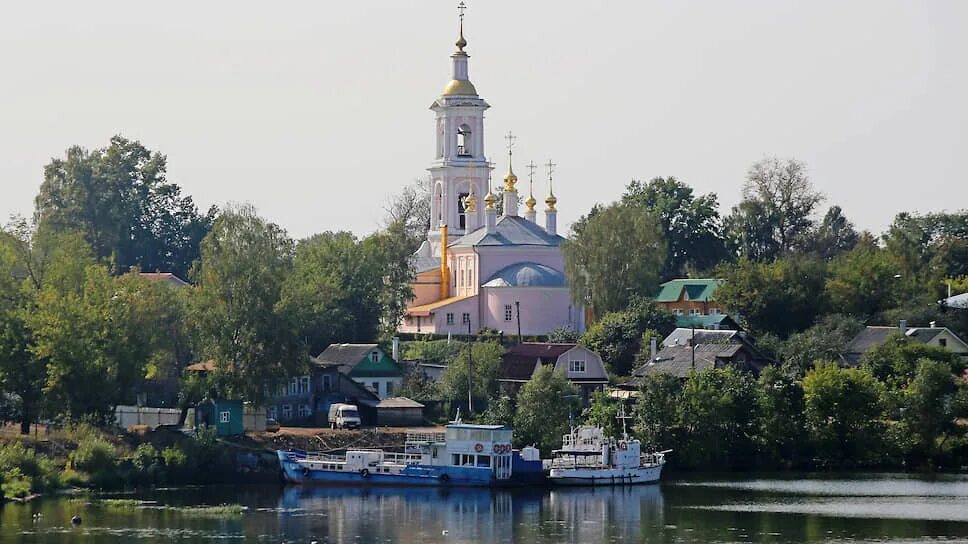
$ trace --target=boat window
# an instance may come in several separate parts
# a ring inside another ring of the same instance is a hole
[[[452,465],[457,466],[461,465],[460,464],[460,455],[458,454],[452,454]]]
[[[457,429],[446,429],[445,432],[445,436],[446,440],[450,441],[453,440],[457,440],[457,438],[458,434]]]
[[[477,461],[476,466],[481,467],[491,467],[491,457],[488,455],[477,455]]]
[[[468,454],[463,454],[461,460],[461,466],[474,466],[475,462],[474,455]]]

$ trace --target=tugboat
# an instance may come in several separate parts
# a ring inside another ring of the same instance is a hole
[[[340,455],[292,450],[281,450],[277,452],[286,482],[300,484],[394,485],[405,486],[458,486],[497,487],[539,484],[545,478],[538,450],[532,447],[516,450],[512,449],[512,429],[501,425],[462,424],[459,419],[445,427],[445,432],[408,433],[403,453],[372,449],[351,449]]]
[[[621,439],[604,436],[603,428],[594,426],[572,427],[570,433],[563,436],[562,449],[552,451],[553,458],[545,461],[549,481],[554,485],[589,486],[619,485],[653,483],[658,482],[665,462],[665,454],[673,450],[642,454],[640,441],[630,438],[625,429],[624,409],[618,417],[623,423],[623,435]]]

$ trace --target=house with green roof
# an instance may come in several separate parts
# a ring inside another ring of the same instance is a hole
[[[728,316],[727,311],[715,299],[715,293],[724,280],[707,278],[697,279],[686,278],[670,280],[660,285],[660,289],[655,298],[656,305],[674,314],[677,319],[677,326],[687,328],[692,327],[706,329],[723,329],[734,330],[738,328],[736,322]]]

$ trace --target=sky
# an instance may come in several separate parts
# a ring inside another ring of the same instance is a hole
[[[560,230],[588,211],[594,203],[617,200],[630,180],[674,175],[701,193],[716,192],[724,214],[739,201],[746,170],[763,156],[794,157],[806,163],[813,183],[859,227],[881,233],[897,212],[968,209],[968,178],[961,163],[968,148],[968,2],[956,0],[908,1],[722,0],[537,2],[468,0],[465,27],[472,83],[491,106],[485,119],[486,149],[500,173],[507,170],[503,134],[514,131],[516,172],[524,180],[525,162],[555,160]],[[448,81],[457,28],[456,2],[211,1],[115,2],[10,2],[0,18],[0,216],[29,215],[47,163],[70,147],[100,148],[118,133],[168,156],[168,177],[201,206],[246,201],[297,238],[328,230],[350,230],[362,235],[380,228],[389,196],[425,174],[433,155],[434,115],[428,108]],[[547,191],[543,170],[534,181],[539,200]]]

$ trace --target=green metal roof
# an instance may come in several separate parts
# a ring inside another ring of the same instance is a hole
[[[678,301],[684,288],[688,296],[688,300],[695,301],[707,301],[712,299],[715,292],[723,280],[715,279],[675,279],[661,284],[659,293],[655,297],[656,302],[674,302]]]
[[[738,327],[734,320],[725,314],[714,315],[690,316],[686,315],[680,316],[676,316],[676,326],[680,328],[713,329],[736,330]]]

